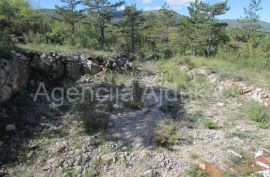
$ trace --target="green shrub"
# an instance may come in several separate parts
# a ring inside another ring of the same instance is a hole
[[[210,129],[218,129],[218,123],[212,120],[207,119],[203,119],[205,120],[202,120],[202,124],[206,127]]]
[[[163,54],[165,59],[172,58],[173,56],[173,52],[169,49],[167,49],[163,51]]]
[[[47,43],[48,41],[47,35],[38,33],[30,33],[24,36],[26,43],[37,43],[35,44]]]
[[[4,32],[0,32],[0,57],[2,57],[8,59],[9,59],[11,53],[11,49],[12,51],[14,47],[14,44],[10,37],[8,33]]]
[[[92,134],[97,131],[106,129],[108,124],[108,116],[109,118],[108,110],[109,105],[107,108],[105,105],[98,105],[96,101],[91,101],[90,98],[78,102],[75,104],[75,108],[76,110],[79,114],[80,121],[82,121],[83,127],[87,133]]]
[[[124,104],[123,105],[128,108],[135,110],[141,110],[143,108],[143,104],[140,102],[124,102]]]
[[[132,100],[128,101],[129,102],[124,102],[124,104],[123,105],[128,108],[136,110],[142,109],[144,107],[143,100],[144,92],[145,88],[140,84],[138,80],[134,80],[132,85],[133,89],[132,96]]]
[[[143,98],[144,94],[143,96],[144,91],[144,87],[140,84],[138,80],[134,80],[133,83],[133,100],[136,102],[141,102]]]
[[[155,141],[158,146],[161,146],[166,148],[170,148],[172,146],[177,144],[180,138],[179,130],[178,130],[173,121],[168,121],[170,122],[167,122],[163,125],[160,128],[157,132],[155,136]]]
[[[249,106],[248,104],[247,111],[249,119],[254,120],[252,121],[258,122],[260,127],[263,128],[268,128],[270,124],[270,111],[265,107],[257,103],[251,103]]]
[[[187,176],[190,177],[208,177],[209,175],[208,173],[200,169],[198,165],[193,165],[186,173]]]
[[[240,89],[236,88],[229,88],[227,89],[223,89],[222,92],[222,96],[226,98],[232,97],[236,97],[240,95]]]

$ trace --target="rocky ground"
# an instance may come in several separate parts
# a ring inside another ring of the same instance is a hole
[[[108,121],[108,127],[104,130],[88,135],[84,130],[78,118],[78,112],[68,103],[59,108],[53,106],[44,101],[38,103],[31,103],[32,93],[27,93],[12,100],[12,104],[3,105],[1,114],[16,117],[16,122],[9,121],[0,143],[0,176],[133,176],[187,176],[187,171],[199,160],[212,163],[216,165],[221,174],[232,172],[241,177],[242,169],[249,171],[254,170],[251,164],[234,163],[235,153],[250,159],[258,148],[269,148],[270,136],[270,129],[261,129],[257,123],[246,118],[246,114],[242,112],[243,107],[251,101],[244,95],[224,94],[225,85],[221,90],[219,82],[214,83],[206,76],[206,85],[197,84],[195,89],[208,90],[207,95],[190,99],[182,91],[177,101],[164,101],[161,92],[168,89],[162,87],[162,74],[154,73],[140,77],[140,82],[153,87],[145,99],[141,108],[134,110],[127,106],[122,102],[114,103]],[[164,124],[171,120],[180,136],[175,144],[169,147],[160,147],[156,141],[156,132],[161,129]],[[210,128],[201,122],[203,120],[209,120],[217,123],[216,127]],[[120,95],[130,91],[124,88],[120,90]],[[84,78],[84,84],[88,82],[96,82],[92,78],[88,80]],[[171,108],[176,109],[173,121]],[[157,101],[152,97],[153,93],[157,94]],[[190,83],[197,79],[193,74]]]

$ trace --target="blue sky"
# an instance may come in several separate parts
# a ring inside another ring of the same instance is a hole
[[[157,9],[161,7],[164,3],[164,1],[166,1],[170,8],[183,15],[187,15],[188,13],[187,6],[191,0],[125,0],[127,4],[136,3],[138,9],[146,10]],[[226,15],[223,15],[218,18],[225,19],[236,19],[244,16],[243,13],[243,8],[248,6],[250,0],[229,0],[229,4],[230,8]],[[61,5],[60,0],[32,0],[32,5],[37,8],[54,8],[55,5]],[[265,21],[270,22],[270,0],[262,0],[262,5],[263,9],[260,13],[261,19]],[[205,1],[211,3],[209,4],[213,3],[223,1],[221,0],[203,0]],[[108,0],[112,3],[118,1],[116,0]]]

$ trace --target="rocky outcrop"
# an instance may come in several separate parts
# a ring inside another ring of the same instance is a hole
[[[118,72],[131,71],[133,67],[132,63],[128,55],[121,55],[114,57],[102,57],[104,56],[93,57],[85,54],[67,55],[59,52],[41,53],[42,54],[30,52],[20,51],[20,53],[13,51],[11,59],[0,59],[0,103],[5,101],[9,99],[13,93],[26,86],[29,78],[34,79],[41,76],[49,79],[54,80],[68,79],[75,80],[79,79],[82,75],[86,74],[90,75],[94,75],[102,71],[112,70]]]
[[[270,92],[262,88],[256,87],[252,85],[248,85],[245,83],[239,81],[229,80],[223,80],[225,81],[220,80],[218,74],[213,73],[209,71],[206,69],[198,69],[190,70],[188,66],[184,65],[180,65],[180,69],[185,72],[188,73],[189,77],[193,78],[195,74],[196,75],[200,74],[206,76],[208,80],[218,88],[218,90],[231,89],[235,89],[242,95],[248,98],[249,99],[264,105],[265,106],[270,107]]]
[[[2,102],[8,100],[14,92],[18,91],[26,85],[29,78],[29,65],[30,59],[27,57],[21,54],[13,52],[12,55],[11,59],[7,60],[8,59],[0,59],[0,102]]]

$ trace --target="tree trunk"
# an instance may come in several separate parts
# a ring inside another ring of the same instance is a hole
[[[105,37],[105,27],[104,18],[102,17],[100,17],[100,21],[99,25],[100,31],[100,45],[101,49],[104,49]]]

